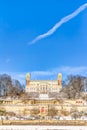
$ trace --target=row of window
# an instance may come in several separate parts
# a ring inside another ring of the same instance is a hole
[[[81,101],[76,101],[76,103],[84,103]]]
[[[33,88],[27,88],[27,91],[31,91],[35,92],[40,91],[58,91],[60,89],[56,88],[52,88],[48,89],[42,87],[40,88],[35,88],[31,87]]]

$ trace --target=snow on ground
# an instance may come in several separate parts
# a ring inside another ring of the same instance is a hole
[[[29,119],[27,120],[31,119],[34,120],[36,118],[28,116],[20,117],[21,118],[14,116],[15,117],[8,116],[8,119],[11,120],[25,120]],[[56,116],[51,120],[72,120],[71,116],[67,116],[63,117],[65,116],[61,117]],[[87,120],[87,117],[85,116],[80,117],[82,118],[77,118],[77,120]],[[0,116],[0,120],[3,120],[1,119],[6,120],[6,116]]]
[[[83,126],[0,126],[0,130],[87,130],[87,127]]]

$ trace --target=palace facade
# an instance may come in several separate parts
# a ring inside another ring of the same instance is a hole
[[[62,88],[62,75],[60,72],[58,75],[57,80],[31,80],[30,78],[30,74],[28,74],[30,73],[26,74],[26,90],[24,90],[28,93],[33,92],[45,93],[43,94],[47,93],[52,92],[57,92],[58,93]]]
[[[8,112],[13,112],[17,114],[15,115],[28,116],[32,116],[32,111],[34,110],[38,111],[39,109],[39,113],[34,116],[39,115],[40,117],[45,119],[48,115],[48,114],[51,109],[52,108],[57,111],[57,116],[59,115],[63,116],[62,112],[65,111],[69,113],[70,113],[73,108],[77,108],[75,109],[80,112],[82,111],[86,112],[87,110],[87,102],[81,99],[72,100],[66,99],[55,98],[57,97],[55,96],[60,94],[59,93],[62,88],[62,75],[60,72],[58,75],[57,80],[31,80],[30,77],[30,73],[26,74],[26,85],[25,92],[29,94],[30,96],[29,98],[21,99],[11,99],[5,98],[7,99],[1,99],[0,102],[0,109],[3,110],[5,109],[7,113]]]

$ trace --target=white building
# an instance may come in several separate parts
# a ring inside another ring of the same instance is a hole
[[[60,72],[58,75],[58,79],[56,80],[30,80],[30,74],[28,74],[30,73],[26,74],[26,92],[35,92],[44,93],[55,92],[59,92],[62,88],[62,75]]]

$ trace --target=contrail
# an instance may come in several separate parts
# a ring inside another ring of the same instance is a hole
[[[61,26],[62,26],[62,24],[67,22],[78,15],[78,14],[87,8],[87,3],[86,3],[82,5],[76,10],[72,13],[64,17],[58,22],[48,31],[45,33],[38,36],[33,40],[29,43],[32,44],[33,44],[42,39],[47,37],[51,35]]]

